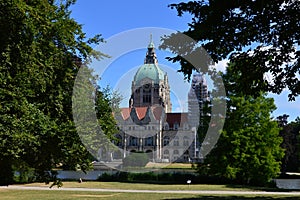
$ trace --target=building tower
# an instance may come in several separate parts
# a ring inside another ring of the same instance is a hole
[[[193,75],[193,76],[190,90],[188,94],[188,120],[190,128],[194,129],[197,133],[195,136],[195,140],[193,142],[193,147],[194,157],[197,158],[201,157],[200,152],[200,146],[201,146],[200,142],[203,132],[203,120],[204,115],[207,115],[207,113],[204,113],[204,107],[210,100],[210,93],[208,92],[208,88],[206,80],[204,76],[198,73],[197,73]],[[201,136],[199,136],[199,129],[201,133]]]
[[[150,107],[156,105],[160,105],[164,108],[166,112],[171,112],[172,106],[170,99],[170,86],[169,86],[167,74],[160,69],[155,51],[155,47],[151,37],[150,41],[144,62],[144,63],[137,71],[132,82],[131,91],[133,92],[129,101],[129,107]]]
[[[199,73],[195,73],[197,74],[194,74],[192,79],[191,86],[190,90],[188,94],[188,119],[190,127],[193,127],[198,128],[199,124],[200,117],[203,116],[203,107],[205,102],[209,101],[209,94],[208,89],[207,82],[204,76]]]

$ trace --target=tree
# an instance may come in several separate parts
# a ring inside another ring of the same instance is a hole
[[[281,172],[284,174],[287,172],[294,172],[299,171],[299,141],[300,121],[299,116],[295,121],[288,123],[287,121],[288,115],[283,114],[285,115],[279,116],[277,118],[280,127],[282,128],[280,132],[281,137],[282,135],[283,141],[281,145],[283,149],[284,148],[285,152],[284,157],[282,160]]]
[[[200,174],[206,174],[235,181],[240,184],[253,184],[260,185],[268,183],[271,179],[275,177],[279,174],[281,165],[281,160],[284,154],[282,147],[281,149],[282,138],[279,134],[280,129],[277,122],[271,118],[270,113],[276,109],[273,98],[266,98],[264,93],[261,92],[259,96],[244,95],[242,91],[236,89],[239,87],[234,81],[239,76],[236,74],[232,75],[233,64],[229,64],[226,73],[222,74],[221,72],[227,92],[225,97],[227,101],[227,109],[224,127],[220,132],[220,137],[215,147],[204,160],[204,163],[198,165],[198,170]],[[218,86],[213,90],[218,90]]]
[[[0,86],[0,185],[12,183],[13,174],[12,167],[21,163],[34,168],[38,179],[48,182],[54,178],[50,171],[55,167],[62,164],[72,169],[79,167],[84,170],[88,169],[90,161],[88,152],[81,142],[74,125],[72,111],[72,95],[75,78],[82,62],[87,62],[92,54],[101,59],[103,54],[93,52],[89,44],[102,42],[100,34],[90,39],[86,38],[81,26],[71,18],[69,8],[76,1],[72,0],[57,1],[31,0],[26,1],[20,0],[14,0],[8,1],[0,0]]]
[[[225,59],[229,59],[234,64],[233,71],[241,75],[235,81],[240,87],[236,89],[242,90],[247,95],[252,95],[259,96],[261,91],[270,91],[276,93],[280,93],[284,88],[288,87],[290,91],[289,97],[291,101],[300,93],[299,68],[300,55],[299,46],[300,36],[299,32],[300,28],[300,1],[294,0],[259,1],[259,0],[203,0],[199,1],[192,1],[169,5],[172,9],[176,8],[179,17],[188,12],[192,17],[192,21],[189,25],[189,29],[178,34],[173,34],[164,38],[164,43],[163,48],[168,48],[177,53],[179,50],[186,49],[191,50],[169,59],[174,62],[180,61],[181,65],[181,71],[189,78],[194,67],[184,60],[181,56],[187,54],[192,56],[199,48],[199,44],[203,46],[215,62]],[[182,33],[194,39],[197,43],[189,43],[191,41],[181,42],[176,39]],[[266,75],[271,76],[270,80],[266,79]]]
[[[272,120],[270,117],[270,112],[274,110],[275,107],[273,99],[264,97],[264,94],[259,97],[255,98],[251,96],[239,97],[230,96],[230,101],[228,107],[227,116],[223,130],[216,146],[204,161],[210,166],[206,169],[209,174],[236,181],[241,184],[264,184],[268,182],[273,178],[277,176],[280,171],[280,166],[283,155],[283,151],[280,146],[282,139],[279,135],[279,129],[276,121]],[[203,163],[199,166],[203,167]],[[198,168],[202,170],[204,168]]]

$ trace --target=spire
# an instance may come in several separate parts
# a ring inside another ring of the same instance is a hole
[[[157,64],[158,62],[157,57],[155,51],[155,46],[153,42],[152,34],[150,34],[150,42],[148,46],[148,50],[146,54],[146,58],[145,59],[144,64]]]
[[[155,48],[152,37],[152,34],[150,34],[150,43],[149,41],[148,49],[151,48]]]

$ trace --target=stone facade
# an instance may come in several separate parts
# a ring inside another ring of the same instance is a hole
[[[188,94],[188,113],[171,113],[172,105],[170,99],[170,89],[167,74],[159,68],[153,42],[151,41],[148,47],[144,64],[138,69],[132,82],[132,94],[129,101],[129,107],[120,109],[120,113],[114,114],[121,132],[115,136],[118,140],[114,141],[118,149],[112,153],[112,159],[122,159],[132,152],[145,152],[153,162],[189,162],[195,159],[199,158],[199,143],[197,139],[197,129],[199,125],[199,117],[201,113],[202,104],[210,99],[205,78],[199,74],[194,74],[191,84],[191,88]]]

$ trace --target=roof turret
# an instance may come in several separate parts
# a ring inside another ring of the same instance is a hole
[[[153,82],[158,84],[160,80],[164,80],[164,72],[160,69],[155,51],[155,46],[152,39],[152,35],[150,35],[150,42],[148,46],[148,51],[147,49],[146,57],[144,61],[144,65],[140,66],[140,67],[134,77],[134,80],[135,84],[139,84],[139,83],[142,79],[147,78],[151,79]]]

